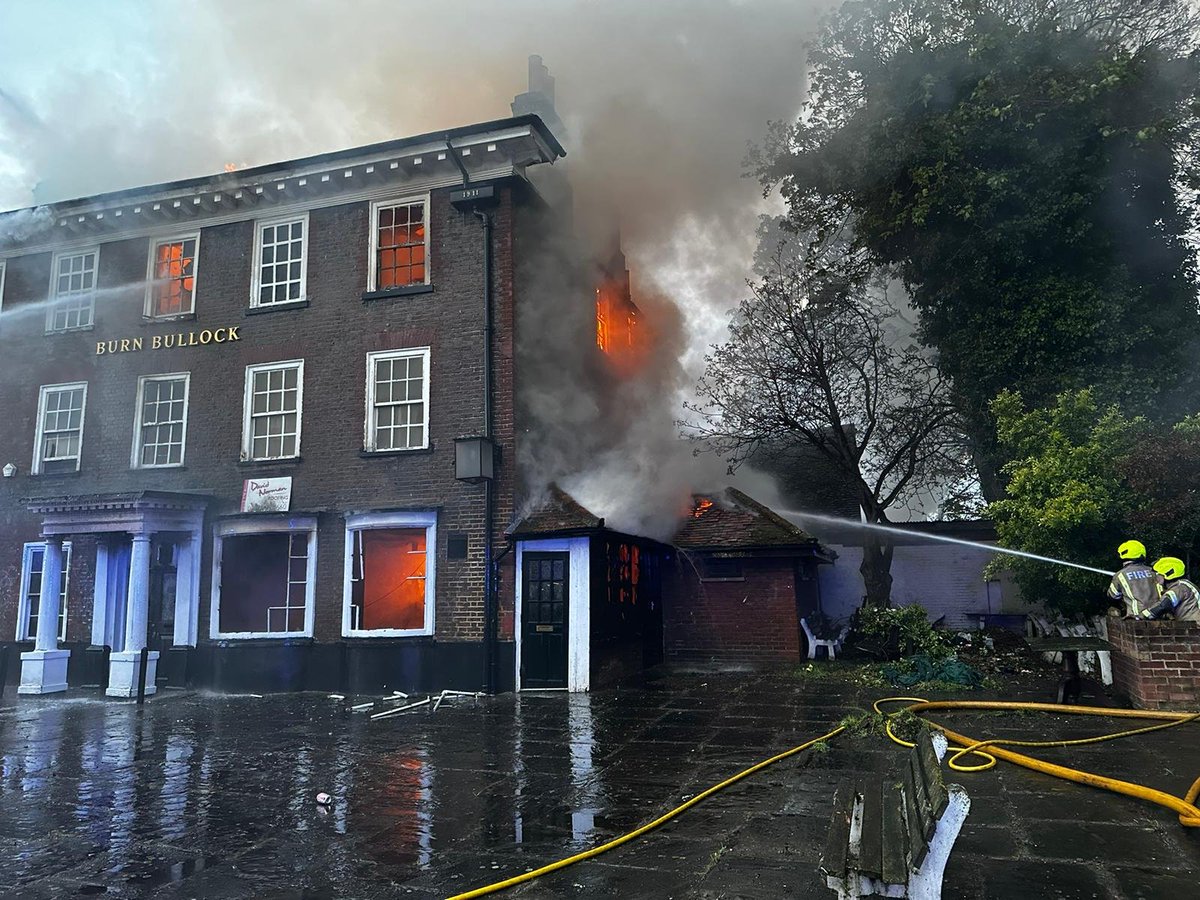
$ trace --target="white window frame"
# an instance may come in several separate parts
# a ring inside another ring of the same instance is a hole
[[[424,207],[423,218],[425,227],[424,246],[424,281],[411,283],[414,285],[430,284],[431,270],[430,194],[392,198],[372,202],[370,219],[369,258],[367,292],[383,290],[402,289],[403,286],[395,288],[382,288],[378,286],[378,226],[380,209],[388,207],[421,203]]]
[[[196,307],[196,294],[199,287],[200,231],[151,237],[149,247],[143,317],[155,321],[169,321],[194,316]],[[157,249],[162,245],[182,242],[188,240],[195,240],[195,248],[192,275],[193,283],[190,308],[178,313],[156,315],[153,310],[155,295],[154,286]]]
[[[53,334],[91,330],[95,327],[95,298],[98,287],[98,279],[100,267],[100,245],[74,250],[56,252],[52,257],[49,292],[50,302],[47,309],[45,325],[45,334]],[[89,324],[58,328],[54,327],[54,311],[59,307],[61,298],[57,291],[59,265],[62,259],[87,255],[94,255],[92,288],[87,292],[81,292],[64,295],[68,297],[75,298],[86,295],[88,299],[89,311]]]
[[[274,309],[307,302],[307,271],[308,251],[309,215],[307,211],[300,214],[259,220],[254,223],[255,233],[250,307]],[[262,282],[263,228],[297,223],[301,223],[300,293],[298,299],[262,303],[260,297]]]
[[[35,641],[37,636],[29,632],[30,605],[29,600],[29,584],[32,574],[32,558],[35,551],[39,549],[45,552],[46,542],[26,542],[23,546],[18,615],[15,639],[20,642]],[[69,578],[71,547],[71,541],[64,541],[62,545],[62,567],[63,589],[60,598],[60,624],[58,638],[60,642],[66,640],[67,610],[70,583]],[[41,605],[41,594],[39,594],[39,616]],[[43,555],[43,574],[45,564]]]
[[[0,312],[3,311],[5,279],[6,271],[6,259],[0,259]]]
[[[186,458],[186,446],[190,396],[190,372],[179,372],[150,375],[143,375],[138,378],[135,406],[134,428],[131,457],[131,468],[138,469],[165,468],[178,468],[184,465]],[[142,421],[145,386],[150,381],[174,381],[181,379],[184,383],[183,410],[181,444],[181,454],[179,463],[145,464],[141,461],[143,445],[142,436],[143,425]]]
[[[317,551],[317,523],[315,517],[295,517],[285,516],[232,520],[217,524],[214,529],[211,593],[210,640],[291,639],[302,637],[312,638],[314,631]],[[267,631],[255,632],[220,632],[221,572],[225,537],[262,533],[308,534],[304,628],[300,631],[278,632]]]
[[[364,451],[389,453],[428,449],[430,445],[430,398],[431,390],[430,347],[417,347],[367,353],[364,434]],[[375,381],[375,365],[378,360],[399,358],[421,357],[423,361],[423,426],[424,442],[419,446],[376,450],[376,431],[374,414],[376,386]]]
[[[427,636],[434,635],[437,562],[437,511],[394,511],[390,512],[351,514],[346,515],[344,566],[344,586],[342,632],[343,637],[387,638]],[[351,627],[352,617],[354,532],[375,529],[414,528],[425,527],[426,538],[425,612],[423,627],[415,629],[355,629]]]
[[[301,445],[304,377],[304,359],[295,359],[285,361],[248,365],[246,369],[244,387],[243,420],[243,431],[241,457],[242,461],[267,461],[299,458]],[[289,368],[297,368],[296,448],[294,454],[275,457],[254,457],[252,428],[253,390],[254,375],[259,372]]]
[[[45,419],[47,398],[50,392],[83,388],[83,401],[80,414],[79,441],[78,454],[75,459],[75,472],[80,470],[86,421],[88,381],[44,385],[40,385],[35,434],[35,443],[31,468],[31,474],[42,474],[44,462],[42,458]]]

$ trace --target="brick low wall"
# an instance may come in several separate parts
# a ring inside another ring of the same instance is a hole
[[[1129,698],[1136,707],[1146,709],[1200,709],[1200,624],[1174,621],[1145,621],[1113,619],[1109,621],[1108,636],[1115,649],[1112,655],[1114,687]]]

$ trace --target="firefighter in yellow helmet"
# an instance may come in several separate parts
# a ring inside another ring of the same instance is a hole
[[[1169,613],[1177,620],[1200,622],[1200,591],[1194,583],[1184,577],[1185,566],[1181,559],[1173,557],[1164,557],[1155,562],[1153,567],[1165,580],[1165,588],[1161,599],[1158,603],[1142,612],[1142,618],[1157,619]]]
[[[1158,574],[1146,561],[1147,552],[1143,543],[1136,540],[1127,540],[1118,547],[1118,555],[1124,564],[1113,577],[1108,588],[1108,598],[1124,606],[1123,614],[1128,617],[1139,617],[1142,612],[1158,603],[1161,595]]]

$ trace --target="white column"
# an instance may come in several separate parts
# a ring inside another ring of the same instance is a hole
[[[63,552],[62,539],[58,537],[51,537],[46,540],[43,561],[38,610],[38,625],[36,637],[35,650],[48,651],[57,650],[63,561]]]
[[[97,541],[96,561],[95,565],[91,644],[98,647],[109,643],[107,632],[109,625],[109,543],[103,538]]]
[[[137,695],[140,678],[140,651],[147,646],[147,635],[151,549],[151,536],[146,533],[135,533],[133,537],[126,611],[124,651],[110,654],[109,684],[106,695],[118,697],[133,697]],[[150,650],[147,657],[146,696],[155,693],[155,678],[159,652]]]
[[[150,565],[150,536],[146,534],[135,534],[133,538],[126,615],[125,642],[125,650],[130,652],[139,651],[145,647],[147,642]]]
[[[192,643],[191,635],[192,625],[195,615],[193,608],[193,568],[196,564],[196,543],[190,535],[177,544],[176,559],[176,582],[173,645],[177,647],[187,646]]]
[[[66,691],[67,668],[70,651],[58,649],[58,618],[60,606],[63,560],[62,537],[52,536],[47,538],[44,552],[38,609],[38,624],[34,651],[21,654],[22,668],[18,693],[36,695]]]

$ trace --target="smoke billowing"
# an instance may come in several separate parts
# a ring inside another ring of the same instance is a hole
[[[746,145],[761,138],[770,120],[794,117],[805,90],[803,46],[826,3],[816,0],[609,2],[472,2],[419,6],[383,0],[179,3],[166,7],[122,3],[86,5],[64,2],[13,3],[0,34],[0,210],[221,171],[226,164],[253,165],[506,116],[512,96],[526,89],[526,57],[540,53],[557,81],[557,108],[565,123],[579,232],[586,242],[618,218],[638,302],[660,341],[647,372],[599,402],[558,385],[533,402],[552,424],[531,479],[555,478],[617,527],[660,532],[689,488],[724,471],[718,460],[705,460],[703,472],[676,436],[682,394],[689,389],[708,343],[721,338],[728,311],[744,293],[763,204],[756,181],[742,177]],[[599,433],[586,475],[568,460],[569,437]]]

